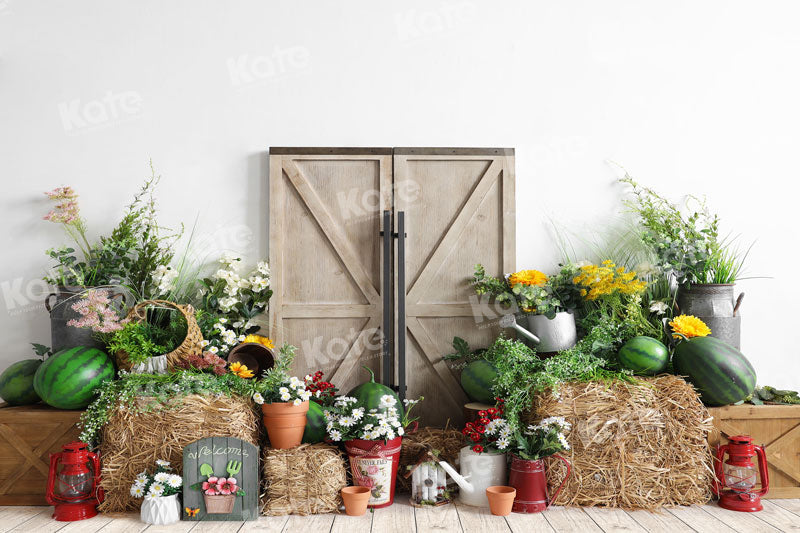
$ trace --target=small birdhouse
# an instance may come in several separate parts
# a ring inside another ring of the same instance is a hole
[[[416,464],[409,466],[405,478],[411,478],[411,496],[410,503],[414,506],[420,507],[425,506],[438,506],[450,503],[450,494],[447,488],[446,472],[439,464],[439,458],[431,451],[425,451],[418,459]]]

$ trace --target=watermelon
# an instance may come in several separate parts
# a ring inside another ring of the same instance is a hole
[[[721,406],[735,403],[744,399],[752,393],[756,384],[756,373],[751,364],[741,352],[732,346],[716,338],[710,337],[697,337],[680,342],[676,347],[673,356],[673,366],[677,374],[687,376],[689,381],[694,384],[701,396],[702,401],[708,406]]]
[[[324,415],[323,407],[314,401],[309,401],[309,409],[306,415],[306,425],[302,442],[311,444],[323,442],[326,436],[326,422]]]
[[[647,336],[637,336],[627,341],[620,349],[618,353],[618,359],[620,364],[623,368],[631,370],[637,374],[654,375],[664,370],[667,366],[669,359],[669,352],[666,346],[658,340]]]
[[[364,406],[367,410],[374,409],[381,409],[380,405],[381,397],[385,395],[391,395],[397,400],[395,406],[398,410],[400,417],[402,417],[404,412],[403,404],[399,400],[397,393],[387,386],[375,382],[374,372],[369,367],[364,367],[370,374],[370,380],[357,386],[346,395],[357,399],[360,405]]]
[[[0,397],[10,405],[25,405],[39,402],[41,399],[34,389],[33,383],[35,374],[37,370],[42,364],[42,360],[38,359],[31,359],[17,362],[8,367],[0,376]]]
[[[94,398],[96,389],[104,382],[114,378],[114,364],[107,354],[96,348],[85,346],[79,346],[59,351],[45,361],[36,372],[34,379],[34,388],[44,402],[54,407],[62,409],[82,409],[88,406]]]
[[[496,367],[490,362],[484,359],[479,359],[470,363],[462,370],[461,377],[461,386],[472,401],[488,404],[495,404],[494,395],[492,389],[498,377],[498,372]]]

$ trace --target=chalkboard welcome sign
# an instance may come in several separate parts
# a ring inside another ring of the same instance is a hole
[[[183,453],[183,476],[184,480],[183,497],[183,520],[233,521],[256,520],[258,516],[259,475],[259,448],[250,443],[233,437],[207,437],[194,442],[185,447]]]

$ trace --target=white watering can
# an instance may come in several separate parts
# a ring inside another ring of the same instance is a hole
[[[508,314],[503,316],[500,320],[501,327],[514,329],[534,346],[540,353],[555,352],[570,348],[577,343],[577,333],[574,315],[569,312],[558,312],[552,320],[543,315],[530,314],[526,315],[528,330],[520,325],[514,315]]]
[[[463,475],[456,471],[451,465],[444,461],[438,462],[460,487],[459,498],[460,502],[467,505],[488,507],[488,499],[485,491],[489,486],[506,485],[507,458],[505,453],[475,453],[470,446],[465,446],[460,451],[459,459],[461,471]]]

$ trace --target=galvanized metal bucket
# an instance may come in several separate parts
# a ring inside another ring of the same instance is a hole
[[[51,340],[53,353],[77,346],[88,346],[102,349],[103,345],[93,337],[93,332],[88,329],[82,329],[66,325],[70,320],[82,318],[80,314],[72,309],[72,305],[78,302],[86,292],[85,287],[61,286],[56,291],[47,296],[44,303],[47,310],[50,314],[51,324]]]
[[[741,316],[737,316],[730,317],[697,317],[705,322],[712,332],[710,336],[718,339],[740,350]]]
[[[735,310],[738,306],[734,298],[734,284],[696,284],[688,285],[684,284],[679,286],[676,299],[680,313],[700,317],[735,317]]]

